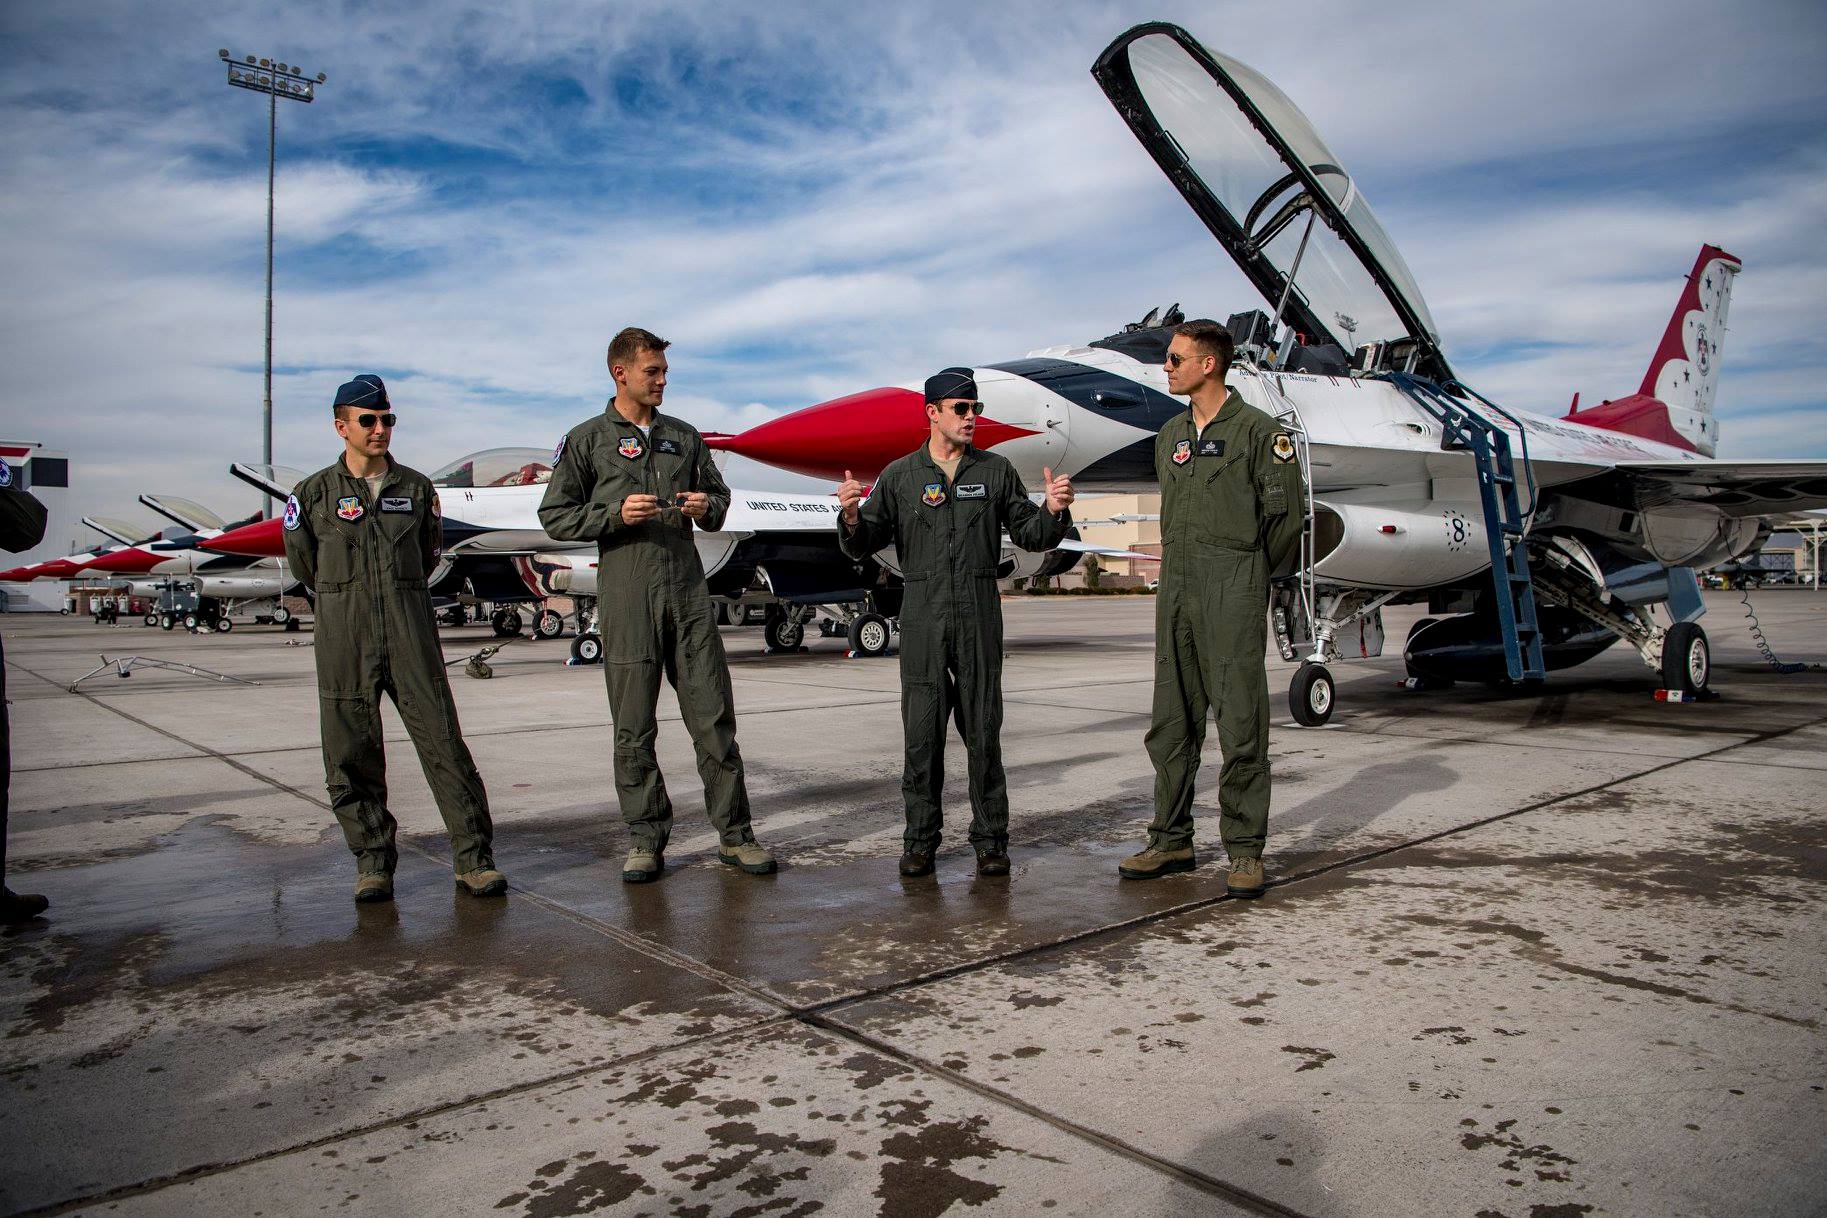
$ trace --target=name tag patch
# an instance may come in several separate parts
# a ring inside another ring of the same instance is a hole
[[[926,506],[935,507],[944,502],[946,498],[945,486],[941,481],[925,485],[921,499]]]
[[[1171,457],[1172,462],[1177,466],[1186,464],[1192,458],[1192,441],[1183,439],[1176,442]]]
[[[352,522],[360,519],[364,514],[364,509],[358,496],[347,496],[338,498],[337,513],[340,518]]]
[[[413,500],[408,497],[383,497],[380,501],[380,510],[385,513],[411,513],[413,509]]]
[[[987,495],[986,484],[962,484],[956,486],[954,490],[955,496],[958,500],[975,499],[985,499]]]
[[[682,455],[682,448],[677,441],[669,439],[660,439],[655,442],[655,450],[662,454]]]
[[[1225,451],[1225,441],[1221,439],[1209,439],[1201,442],[1198,452],[1200,457],[1222,457]]]

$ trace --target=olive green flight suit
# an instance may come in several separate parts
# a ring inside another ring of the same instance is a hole
[[[997,579],[1003,530],[1022,549],[1044,552],[1060,543],[1070,525],[1070,511],[1055,516],[1030,500],[1017,471],[1004,456],[967,447],[951,484],[924,446],[885,468],[860,510],[856,526],[839,521],[840,547],[857,561],[892,543],[905,581],[899,649],[905,746],[903,789],[906,813],[904,843],[907,850],[936,851],[941,838],[946,720],[953,719],[967,750],[972,820],[970,839],[978,853],[1007,851],[1009,804],[1000,752],[1002,620]]]
[[[689,519],[671,504],[675,493],[700,492],[709,496],[709,509],[697,524],[706,531],[718,531],[730,507],[730,493],[697,430],[681,420],[656,412],[647,435],[619,414],[612,400],[605,412],[571,429],[560,444],[538,515],[547,533],[556,540],[597,542],[599,615],[605,676],[614,728],[615,790],[635,847],[664,851],[674,814],[656,758],[657,700],[662,673],[677,694],[683,722],[693,741],[709,818],[726,847],[753,840],[749,803],[735,727],[732,683]],[[662,515],[634,527],[622,522],[622,501],[631,494],[653,494],[661,500]]]
[[[1223,762],[1219,785],[1221,839],[1232,858],[1262,856],[1270,804],[1269,707],[1264,657],[1269,578],[1294,552],[1305,524],[1305,491],[1293,439],[1269,415],[1249,405],[1233,389],[1215,418],[1200,432],[1190,410],[1169,421],[1158,435],[1154,460],[1161,489],[1162,564],[1157,598],[1155,682],[1151,725],[1144,741],[1156,771],[1154,819],[1149,829],[1149,846],[1166,851],[1191,846],[1194,826],[1191,807],[1209,710],[1215,707]]]
[[[0,550],[17,553],[32,549],[43,540],[47,521],[47,509],[33,495],[14,484],[11,468],[0,465]],[[4,651],[0,646],[0,881],[4,880],[10,775],[10,727],[6,705]]]
[[[314,644],[326,780],[333,809],[362,873],[394,871],[396,819],[389,813],[380,705],[383,693],[391,697],[406,727],[451,838],[456,873],[492,868],[492,825],[485,789],[462,737],[426,582],[440,552],[442,528],[435,489],[425,476],[388,458],[388,471],[375,497],[365,480],[350,473],[342,460],[302,480],[287,503],[284,536],[287,558],[297,577],[315,590]]]

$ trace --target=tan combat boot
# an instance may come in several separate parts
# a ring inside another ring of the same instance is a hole
[[[663,858],[658,852],[642,847],[634,847],[628,853],[623,864],[622,879],[627,883],[645,883],[658,879],[663,869]]]
[[[1153,879],[1171,873],[1193,871],[1197,865],[1194,849],[1191,845],[1175,850],[1160,850],[1151,846],[1119,864],[1120,878],[1138,880]]]
[[[1255,899],[1262,895],[1266,886],[1265,871],[1260,858],[1248,857],[1233,857],[1226,877],[1226,890],[1229,895],[1245,899]]]
[[[393,899],[393,880],[391,874],[383,872],[367,872],[359,874],[355,888],[354,899],[358,902],[368,903],[389,901]]]
[[[490,866],[464,873],[460,873],[455,876],[456,888],[478,898],[504,894],[507,889],[507,881],[502,873]]]
[[[775,872],[777,865],[773,856],[757,842],[751,840],[733,845],[720,846],[718,857],[721,862],[738,867],[747,873],[757,875],[769,874]]]

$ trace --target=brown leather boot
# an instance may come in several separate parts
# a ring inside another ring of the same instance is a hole
[[[1119,864],[1119,874],[1123,879],[1141,880],[1154,879],[1167,874],[1194,870],[1197,864],[1194,849],[1191,845],[1175,850],[1160,850],[1151,846]]]
[[[1265,870],[1259,857],[1232,857],[1226,880],[1226,890],[1229,895],[1245,899],[1255,899],[1262,895],[1266,887]]]

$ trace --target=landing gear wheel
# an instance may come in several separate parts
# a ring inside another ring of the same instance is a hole
[[[1710,648],[1704,630],[1694,622],[1678,622],[1665,635],[1661,664],[1662,688],[1681,691],[1686,694],[1699,694],[1707,689],[1710,673]]]
[[[183,624],[186,629],[194,633],[198,629],[199,623],[199,618],[195,613],[185,614],[183,620]]]
[[[233,628],[234,622],[228,618],[221,618],[216,621],[214,625],[214,630],[218,633],[229,633]]]
[[[1319,727],[1329,721],[1335,705],[1333,677],[1324,665],[1306,661],[1297,671],[1289,689],[1289,706],[1295,722],[1306,727]]]
[[[545,609],[538,614],[534,621],[533,634],[535,639],[546,640],[558,639],[564,632],[564,617],[555,610]]]
[[[172,615],[168,614],[160,615],[159,622],[160,629],[167,631],[173,630],[176,624],[176,618]]]
[[[602,646],[600,636],[593,634],[582,634],[573,639],[571,646],[571,658],[581,664],[589,665],[599,663],[602,655]]]
[[[878,614],[866,612],[857,616],[850,624],[848,633],[851,652],[859,656],[875,657],[885,653],[892,639],[892,630],[887,619]]]
[[[502,638],[516,637],[520,634],[523,624],[522,620],[517,612],[509,610],[497,612],[491,620],[491,625],[496,636]]]
[[[764,628],[764,641],[769,651],[795,651],[802,645],[805,633],[803,623],[795,622],[782,616],[769,619]]]
[[[160,616],[155,613],[149,612],[144,615],[143,620],[144,625],[150,627],[156,626],[160,624]]]
[[[272,615],[271,620],[274,624],[285,625],[292,619],[292,615],[291,611],[283,606],[277,607]]]

